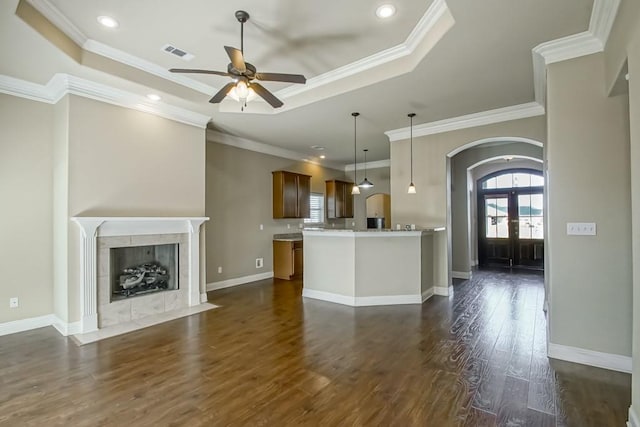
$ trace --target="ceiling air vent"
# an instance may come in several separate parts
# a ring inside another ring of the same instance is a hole
[[[184,61],[188,61],[192,60],[195,56],[194,55],[176,47],[172,45],[168,44],[164,46],[163,45],[162,50],[166,52],[176,56],[184,60]]]

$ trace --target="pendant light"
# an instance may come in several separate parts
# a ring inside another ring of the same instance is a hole
[[[364,165],[364,171],[365,177],[363,181],[357,185],[361,188],[372,188],[374,185],[367,179],[366,175],[367,155],[368,149],[364,149],[364,158],[365,156]]]
[[[352,189],[351,194],[354,195],[360,194],[360,190],[357,184],[356,185],[357,179],[357,161],[356,138],[357,135],[356,130],[356,125],[357,117],[358,117],[360,113],[356,112],[354,112],[351,114],[354,118],[354,183]]]
[[[410,184],[408,188],[408,194],[416,194],[416,188],[413,181],[413,136],[412,132],[413,128],[413,118],[417,114],[413,113],[409,113],[408,116],[410,119],[410,161],[411,179]]]

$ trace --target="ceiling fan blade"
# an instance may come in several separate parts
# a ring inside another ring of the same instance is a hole
[[[227,84],[221,89],[211,98],[209,102],[212,103],[220,103],[227,95],[230,90],[234,87],[236,83],[235,82],[231,82]]]
[[[168,70],[173,73],[185,73],[204,74],[208,74],[224,76],[229,76],[233,77],[233,75],[227,72],[215,71],[211,70],[193,69],[185,69],[173,68]]]
[[[296,74],[271,73],[256,73],[255,78],[259,80],[266,81],[271,81],[286,82],[304,84],[307,82],[305,76]]]
[[[268,90],[258,83],[252,82],[250,86],[254,91],[254,92],[260,96],[270,104],[273,108],[278,108],[284,105],[282,101],[281,101],[276,97]]]
[[[242,52],[234,47],[224,46],[227,53],[234,68],[240,72],[240,73],[244,73],[246,71],[246,67]]]

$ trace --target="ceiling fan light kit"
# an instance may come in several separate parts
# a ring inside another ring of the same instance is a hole
[[[250,16],[246,11],[239,10],[235,12],[235,16],[241,26],[241,40],[240,49],[228,46],[223,46],[231,62],[227,65],[227,72],[198,69],[185,69],[171,68],[170,72],[178,73],[209,74],[230,77],[234,80],[224,86],[210,99],[209,103],[219,103],[228,96],[240,102],[242,111],[249,101],[257,96],[261,97],[274,108],[279,108],[285,104],[263,86],[254,80],[265,81],[283,82],[299,84],[306,84],[306,79],[303,75],[278,73],[259,73],[254,65],[245,61],[243,53],[244,41],[244,24],[248,21]]]

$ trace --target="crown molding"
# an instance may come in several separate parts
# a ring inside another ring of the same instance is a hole
[[[550,64],[600,52],[605,48],[619,8],[620,0],[594,0],[589,26],[587,31],[540,44],[532,49],[535,100],[542,105],[546,105],[546,85],[547,81],[546,66]]]
[[[620,5],[620,0],[594,0],[594,4],[590,21],[589,30],[595,37],[599,39],[605,48],[610,34]]]
[[[544,115],[545,111],[544,107],[536,102],[528,103],[471,114],[442,120],[413,126],[413,136],[418,137],[475,127]],[[410,127],[406,127],[384,132],[391,142],[402,140],[410,139]]]
[[[531,51],[535,54],[539,55],[543,58],[546,65],[600,52],[604,49],[603,43],[589,31],[586,31],[581,33],[575,34],[538,45]]]
[[[305,162],[341,171],[345,169],[344,165],[329,161],[318,161],[311,159],[309,155],[286,149],[273,146],[268,144],[216,131],[211,129],[207,129],[206,134],[206,138],[207,142],[213,142],[255,152],[302,162]]]
[[[40,85],[0,74],[0,93],[52,104],[56,103],[67,94],[71,94],[126,108],[137,110],[196,127],[205,128],[211,117],[166,103],[149,101],[146,97],[139,95],[110,86],[67,74],[57,74],[45,85]]]
[[[378,168],[385,168],[390,167],[391,163],[390,159],[383,160],[367,162],[367,166],[366,169],[370,170]],[[359,163],[355,164],[347,164],[344,168],[344,172],[351,172],[355,170],[361,171],[360,170],[365,170],[364,163]]]
[[[55,103],[52,95],[50,92],[45,86],[19,79],[4,75],[0,75],[0,92],[5,94],[51,104]]]

